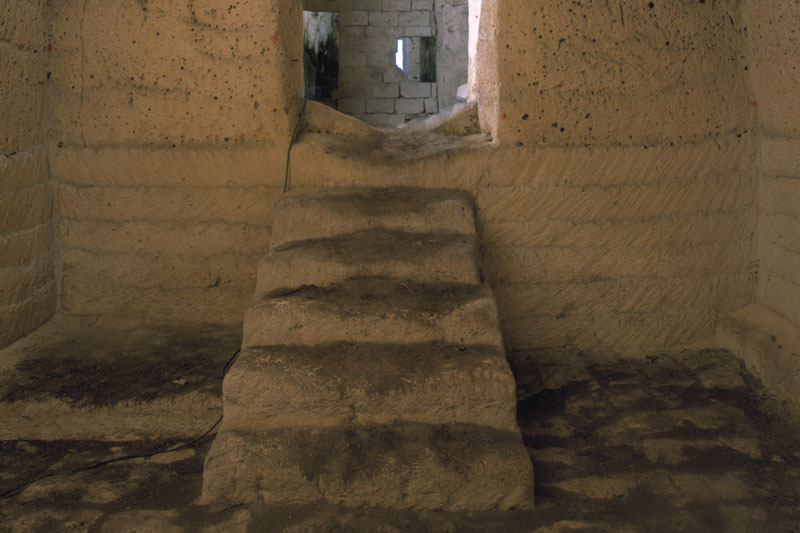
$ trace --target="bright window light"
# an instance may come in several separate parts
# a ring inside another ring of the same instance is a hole
[[[396,65],[399,69],[404,71],[404,46],[403,39],[397,39],[397,50],[395,56]]]

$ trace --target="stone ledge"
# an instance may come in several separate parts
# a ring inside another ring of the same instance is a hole
[[[720,316],[717,327],[716,335],[718,343],[744,361],[748,369],[756,375],[770,391],[774,393],[781,399],[797,404],[800,400],[800,328],[765,306],[758,304],[751,304],[733,313]]]
[[[193,323],[179,323],[60,315],[32,333],[0,351],[0,440],[88,440],[125,441],[193,437],[202,434],[218,419],[222,412],[221,387],[223,369],[240,343],[240,327]]]

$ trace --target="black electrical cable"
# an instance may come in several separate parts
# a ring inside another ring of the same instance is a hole
[[[140,454],[133,454],[119,457],[99,462],[94,464],[63,471],[43,475],[29,478],[12,488],[0,493],[0,499],[6,498],[27,487],[42,480],[54,477],[58,477],[72,475],[122,461],[143,458],[147,458],[166,453],[171,453],[196,446],[203,443],[203,439],[206,437],[219,426],[223,419],[223,413],[211,427],[198,437],[189,442],[176,447]],[[242,350],[238,349],[228,360],[223,369],[222,377],[224,378],[228,370]]]

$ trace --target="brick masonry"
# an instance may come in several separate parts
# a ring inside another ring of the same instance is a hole
[[[339,88],[336,104],[339,111],[356,117],[371,125],[382,127],[395,126],[416,118],[434,114],[445,106],[438,94],[438,84],[421,82],[411,79],[394,64],[398,38],[437,36],[437,27],[447,28],[449,32],[457,31],[463,33],[463,73],[458,76],[450,74],[449,78],[466,77],[466,47],[467,21],[466,1],[462,0],[439,0],[438,10],[434,0],[304,0],[304,9],[308,11],[334,11],[340,13]],[[442,36],[437,53],[437,68],[451,70],[449,57],[439,66],[439,59],[450,36]],[[451,107],[455,99],[442,96]],[[445,4],[449,9],[445,17],[441,16]],[[465,20],[454,23],[449,19],[460,18]],[[442,79],[442,74],[437,72],[437,80]]]

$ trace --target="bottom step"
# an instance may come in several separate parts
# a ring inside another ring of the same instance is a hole
[[[260,500],[268,504],[300,504],[324,501],[353,507],[364,506],[424,510],[475,511],[531,507],[533,502],[533,468],[519,434],[475,425],[437,425],[403,422],[387,425],[352,426],[321,429],[283,429],[260,432],[224,431],[217,436],[206,461],[203,484],[204,503],[238,504]]]

